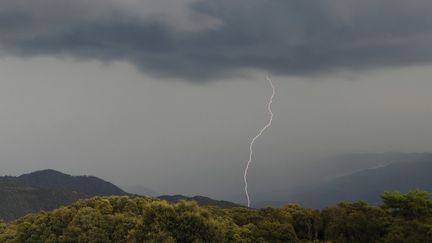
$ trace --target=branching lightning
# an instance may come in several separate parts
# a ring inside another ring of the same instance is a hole
[[[272,111],[271,106],[273,102],[273,99],[275,95],[275,87],[272,81],[268,75],[267,74],[266,78],[270,85],[272,89],[272,94],[269,100],[267,108],[270,115],[270,118],[268,122],[250,142],[249,151],[249,159],[247,162],[246,167],[244,173],[244,188],[247,200],[247,206],[250,207],[250,203],[251,205],[248,189],[248,184],[247,177],[249,168],[252,161],[253,155],[253,146],[255,142],[264,132],[264,131],[272,125],[272,123],[274,115]]]

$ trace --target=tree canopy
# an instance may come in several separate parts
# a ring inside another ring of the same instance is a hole
[[[430,193],[422,191],[414,191],[404,194],[397,192],[386,192],[382,195],[383,203],[379,207],[371,206],[364,202],[342,202],[335,206],[319,210],[304,208],[298,205],[292,204],[279,208],[250,209],[242,208],[199,207],[196,203],[183,201],[173,204],[155,198],[122,196],[98,197],[81,200],[69,206],[60,208],[50,212],[42,212],[28,215],[10,223],[0,221],[0,242],[122,242],[268,242],[333,242],[337,243],[366,242],[432,242],[432,202]]]

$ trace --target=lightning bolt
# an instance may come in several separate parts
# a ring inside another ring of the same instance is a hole
[[[251,205],[248,189],[248,184],[247,177],[249,168],[252,161],[253,155],[253,146],[255,142],[264,132],[264,131],[272,125],[272,123],[274,115],[271,108],[275,94],[275,87],[272,81],[268,75],[267,74],[266,79],[269,83],[272,89],[272,94],[269,100],[267,107],[268,111],[270,115],[270,118],[268,122],[251,141],[250,143],[249,150],[249,159],[247,162],[246,167],[244,173],[244,190],[246,195],[247,201],[247,206],[250,207],[250,203]]]

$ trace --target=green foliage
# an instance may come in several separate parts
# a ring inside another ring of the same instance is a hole
[[[386,192],[382,195],[383,203],[382,208],[385,209],[391,213],[393,217],[393,222],[390,227],[388,235],[385,237],[384,242],[396,242],[394,243],[403,242],[411,242],[413,243],[432,242],[432,205],[431,194],[427,192],[417,190],[403,194],[396,192]]]
[[[0,220],[0,233],[4,232],[4,230],[5,230],[7,226],[6,223],[2,220]]]
[[[363,202],[341,203],[334,207],[327,208],[322,211],[304,208],[298,205],[287,205],[281,208],[250,209],[240,208],[200,207],[196,203],[183,201],[173,204],[161,200],[143,197],[116,196],[112,197],[97,197],[79,201],[69,206],[60,208],[51,212],[43,212],[28,215],[16,221],[7,224],[0,220],[0,242],[56,242],[60,243],[73,242],[132,242],[197,242],[242,242],[246,243],[259,242],[318,242],[349,243],[378,242],[385,243],[432,242],[432,203],[429,192],[415,191],[404,194],[393,192],[387,192],[382,195],[383,203],[380,207],[372,207]]]
[[[393,215],[397,217],[401,217],[405,219],[415,219],[430,218],[432,215],[432,206],[431,193],[417,190],[403,194],[399,192],[387,192],[383,193],[382,197],[383,203],[384,203],[382,207],[392,212]]]
[[[309,209],[300,207],[299,205],[291,204],[292,205],[287,205],[282,209],[292,218],[291,223],[293,226],[298,237],[310,241],[315,241],[319,239],[319,234],[322,228],[322,222],[320,214],[318,210]]]
[[[323,228],[324,238],[336,242],[344,242],[348,243],[363,242],[377,242],[385,235],[388,224],[388,218],[389,214],[385,211],[379,208],[369,206],[363,202],[358,202],[354,203],[340,203],[336,207],[324,209],[322,212]]]

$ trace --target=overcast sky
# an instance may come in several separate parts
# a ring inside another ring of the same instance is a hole
[[[230,199],[243,193],[243,171],[248,155],[248,142],[267,121],[266,102],[272,91],[264,79],[267,72],[271,75],[277,88],[274,104],[275,119],[273,125],[257,142],[249,179],[252,194],[276,188],[292,187],[309,180],[311,167],[309,162],[326,155],[356,152],[429,152],[432,141],[432,81],[432,2],[428,0],[324,0],[320,1],[304,0],[90,0],[2,0],[0,4],[0,156],[1,174],[16,175],[38,169],[52,168],[73,174],[92,174],[121,185],[142,185],[160,193],[202,195]]]

